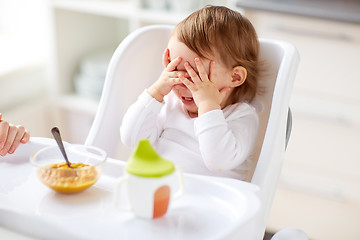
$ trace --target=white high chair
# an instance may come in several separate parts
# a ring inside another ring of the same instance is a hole
[[[260,57],[264,64],[266,70],[259,84],[264,87],[265,93],[256,97],[254,103],[259,112],[260,126],[257,148],[254,154],[254,159],[258,159],[251,182],[259,186],[259,196],[262,206],[259,215],[257,229],[253,230],[253,240],[263,239],[267,220],[275,193],[287,142],[291,128],[291,113],[288,109],[291,92],[299,60],[298,52],[293,45],[285,42],[264,39],[260,39]],[[129,106],[145,88],[158,78],[163,68],[162,63],[162,54],[167,45],[168,39],[174,26],[157,25],[144,27],[133,32],[119,45],[112,58],[109,65],[102,95],[96,116],[85,144],[99,147],[107,151],[110,157],[116,157],[122,159],[127,159],[128,150],[121,145],[119,130],[123,115]],[[307,240],[306,235],[301,231],[290,229],[285,229],[285,234],[281,231],[274,236],[273,240],[292,239]]]

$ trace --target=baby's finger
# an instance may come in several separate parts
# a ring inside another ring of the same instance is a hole
[[[169,50],[170,49],[166,48],[163,55],[163,64],[164,68],[166,68],[170,62],[169,54]]]
[[[179,77],[174,77],[176,78],[169,78],[169,83],[170,81],[172,86],[179,84],[183,83],[182,82]]]
[[[232,88],[226,87],[224,88],[223,88],[219,91],[220,95],[221,102],[224,98],[225,98],[227,94],[231,89]]]
[[[180,56],[174,59],[167,65],[166,70],[170,72],[170,71],[174,71],[180,63],[182,60],[182,59]]]
[[[216,66],[215,61],[210,61],[209,66],[210,64],[209,69],[209,79],[211,82],[213,78],[214,80],[216,77],[216,72],[215,70]]]
[[[186,63],[184,65],[189,75],[194,82],[194,83],[198,83],[202,81],[201,80],[198,75],[188,62],[184,62]]]
[[[180,77],[180,75],[182,75],[187,78],[190,77],[188,73],[185,71],[174,71],[169,73],[169,77]]]
[[[190,90],[193,90],[194,88],[194,83],[190,80],[189,79],[184,77],[185,76],[180,76],[180,79],[183,84]]]
[[[199,75],[202,81],[209,81],[208,75],[204,66],[202,62],[199,58],[195,58],[194,60],[198,71],[199,73]]]

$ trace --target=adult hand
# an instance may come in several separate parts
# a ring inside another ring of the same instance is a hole
[[[4,120],[2,120],[2,115],[0,112],[0,156],[4,156],[8,153],[12,154],[16,150],[20,143],[27,143],[30,139],[30,135],[28,131],[24,127],[20,125],[16,126]]]

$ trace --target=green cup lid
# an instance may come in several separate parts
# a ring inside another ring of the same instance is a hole
[[[163,158],[155,151],[148,139],[143,139],[145,140],[140,140],[137,147],[128,160],[126,167],[126,171],[134,175],[145,177],[160,177],[165,176],[172,173],[175,169],[174,164],[170,161]]]

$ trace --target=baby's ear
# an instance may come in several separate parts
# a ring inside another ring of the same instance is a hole
[[[244,67],[240,66],[235,66],[232,70],[232,80],[231,87],[237,87],[241,85],[245,82],[247,75],[247,71]]]

